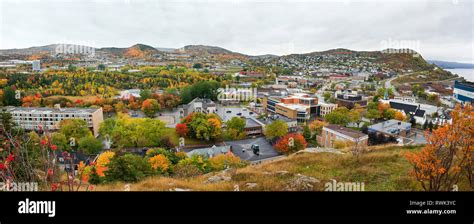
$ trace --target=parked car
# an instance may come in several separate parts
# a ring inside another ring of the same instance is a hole
[[[258,156],[259,156],[259,145],[253,144],[252,144],[251,148],[254,154]]]

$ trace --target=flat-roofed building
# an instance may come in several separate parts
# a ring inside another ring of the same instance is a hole
[[[251,117],[247,118],[245,118],[246,123],[244,129],[245,132],[247,136],[256,136],[263,135],[263,127],[264,125],[256,119]]]
[[[288,132],[296,132],[298,129],[298,124],[296,120],[297,119],[291,119],[278,115],[274,114],[274,115],[262,118],[257,119],[253,118],[250,118],[258,122],[263,126],[263,130],[265,130],[265,127],[270,124],[277,120],[278,120],[282,121],[286,123],[288,127]]]
[[[325,103],[319,103],[319,116],[323,117],[328,114],[335,110],[338,106],[337,104]]]
[[[338,140],[351,143],[358,147],[364,147],[368,145],[368,135],[364,134],[361,132],[352,129],[337,125],[331,124],[323,127],[321,134],[317,136],[317,141],[320,146],[330,148],[334,147],[334,141]]]
[[[367,98],[362,96],[362,95],[357,94],[357,92],[352,91],[350,92],[337,92],[335,93],[336,99],[336,103],[341,107],[345,107],[349,109],[350,109],[354,108],[356,104],[361,105],[359,106],[363,107],[367,106]]]
[[[96,137],[99,135],[99,131],[100,123],[103,122],[103,113],[102,108],[61,108],[57,106],[55,108],[37,107],[6,107],[7,112],[11,113],[13,121],[22,128],[26,130],[39,130],[40,126],[44,130],[49,130],[51,131],[58,130],[60,121],[68,119],[81,119],[87,122],[88,126]]]
[[[454,86],[453,92],[453,96],[455,100],[461,103],[471,103],[471,105],[474,101],[474,82],[463,82],[455,81]]]
[[[409,123],[393,119],[385,121],[369,126],[368,128],[368,132],[371,133],[381,133],[387,136],[391,136],[396,137],[400,136],[405,137],[410,133],[411,127],[411,123]]]
[[[316,116],[318,112],[318,98],[305,93],[295,93],[289,96],[273,96],[265,95],[263,99],[262,103],[264,110],[272,114],[278,114],[286,117],[291,119],[295,119],[299,122],[305,122]]]

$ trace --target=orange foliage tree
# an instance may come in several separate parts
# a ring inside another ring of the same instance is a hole
[[[473,188],[473,174],[472,169],[473,165],[474,141],[474,110],[471,105],[467,105],[462,108],[458,104],[452,114],[452,124],[446,124],[435,130],[430,134],[426,132],[428,144],[419,152],[411,153],[407,153],[406,157],[413,166],[413,170],[410,172],[421,184],[424,190],[431,191],[446,191],[451,190],[454,186],[464,174],[467,178]]]
[[[149,158],[150,167],[151,165],[152,169],[161,173],[163,173],[167,172],[170,166],[170,162],[168,158],[165,156],[161,154],[159,154]]]
[[[159,111],[161,109],[159,103],[154,99],[147,99],[143,101],[142,106],[141,108],[144,113],[149,117],[154,117],[155,113]]]
[[[301,150],[305,149],[307,145],[306,141],[302,135],[297,133],[291,133],[286,135],[277,141],[277,142],[274,146],[276,150],[282,153],[288,154],[291,153]]]
[[[401,121],[405,121],[406,120],[406,116],[401,112],[400,111],[396,111],[395,114],[394,119]]]

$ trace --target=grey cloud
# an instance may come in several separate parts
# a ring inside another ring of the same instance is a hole
[[[229,0],[225,1],[209,0],[168,0],[162,1],[140,0],[91,0],[87,1],[71,0],[1,0],[0,7],[1,11],[0,48],[16,48],[42,45],[67,41],[80,41],[98,47],[112,46],[125,47],[137,43],[142,43],[160,47],[181,47],[188,44],[200,44],[220,46],[235,51],[252,55],[301,53],[341,47],[357,50],[381,50],[383,41],[392,40],[397,41],[408,40],[419,41],[421,54],[427,58],[435,59],[473,62],[473,3],[468,0],[407,1],[369,1],[357,0],[338,1],[302,0],[294,2],[287,0]]]

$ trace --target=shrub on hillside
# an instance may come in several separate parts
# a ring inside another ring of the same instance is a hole
[[[191,163],[187,163],[187,162],[185,163],[178,163],[178,164],[174,169],[174,174],[178,177],[189,177],[196,176],[204,174],[203,173],[197,166]]]
[[[208,159],[205,157],[197,155],[193,155],[192,157],[189,157],[179,161],[177,165],[177,168],[181,166],[187,166],[188,164],[194,166],[199,169],[202,173],[206,173],[211,171],[211,169],[209,165]]]
[[[106,176],[109,180],[114,181],[118,180],[128,182],[135,182],[140,180],[152,173],[152,169],[150,165],[146,159],[138,155],[130,154],[125,154],[125,155],[117,157],[111,158],[108,168],[106,172]]]
[[[339,139],[335,140],[334,139],[333,146],[336,149],[342,149],[347,147],[348,146],[347,142],[343,140],[337,140]]]
[[[186,154],[183,152],[173,152],[173,151],[162,148],[152,148],[147,151],[146,154],[147,157],[150,158],[157,155],[162,155],[166,157],[171,163],[172,164],[176,164],[181,160],[187,158]]]
[[[151,167],[155,172],[163,174],[168,172],[169,168],[170,170],[171,163],[167,157],[162,154],[159,154],[149,158],[149,162]]]
[[[243,163],[237,155],[236,157],[233,153],[229,153],[217,155],[218,156],[213,157],[208,160],[210,168],[214,171],[224,170],[224,169],[228,168],[241,167],[244,165]]]

